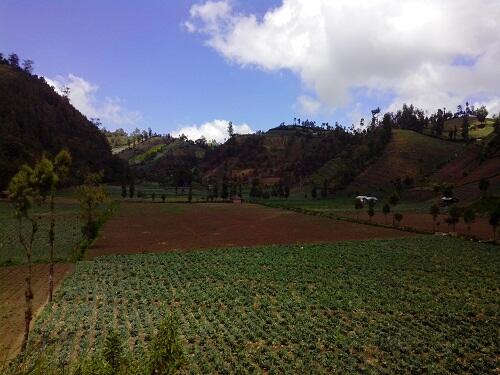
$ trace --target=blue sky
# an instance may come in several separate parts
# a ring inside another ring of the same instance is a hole
[[[247,125],[253,130],[267,129],[297,116],[347,125],[366,115],[374,107],[393,110],[404,102],[412,102],[428,110],[444,106],[453,107],[470,98],[477,98],[500,110],[499,89],[491,84],[498,75],[496,69],[500,49],[492,31],[500,31],[500,23],[485,22],[483,18],[496,13],[500,16],[500,7],[489,0],[477,0],[478,15],[461,10],[463,0],[444,0],[439,4],[409,0],[403,4],[395,0],[375,0],[369,4],[344,0],[269,0],[176,1],[172,0],[129,1],[94,0],[78,1],[36,0],[1,0],[0,5],[0,51],[6,54],[13,52],[35,61],[35,73],[48,78],[55,84],[75,84],[73,104],[89,117],[99,116],[107,128],[151,127],[161,133],[172,132],[186,126],[198,126],[219,119]],[[461,31],[461,16],[472,26]],[[453,22],[447,23],[448,14],[455,14]]]

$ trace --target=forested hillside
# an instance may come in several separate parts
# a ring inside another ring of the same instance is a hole
[[[45,81],[42,77],[31,74],[31,66],[23,69],[14,61],[10,61],[0,58],[0,189],[5,188],[9,180],[22,164],[32,162],[46,152],[50,155],[55,155],[61,148],[67,148],[73,157],[72,180],[78,180],[84,172],[104,170],[108,176],[112,174],[112,170],[117,168],[113,161],[110,148],[106,139],[96,126],[71,105],[66,97],[60,96]]]

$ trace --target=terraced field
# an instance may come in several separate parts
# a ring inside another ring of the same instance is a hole
[[[500,321],[500,253],[497,247],[453,239],[429,237],[392,240],[357,241],[305,246],[297,245],[156,254],[99,257],[94,260],[77,263],[75,273],[65,280],[52,305],[46,308],[37,321],[30,344],[33,353],[28,360],[41,351],[50,351],[55,361],[62,365],[93,347],[100,348],[106,334],[113,327],[119,330],[134,351],[140,352],[147,346],[162,315],[168,310],[180,316],[182,337],[189,359],[188,373],[346,373],[350,372],[423,373],[491,373],[500,367]]]

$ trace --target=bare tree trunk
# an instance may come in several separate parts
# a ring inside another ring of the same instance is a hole
[[[53,295],[53,286],[54,264],[53,258],[54,252],[55,228],[54,205],[54,191],[52,191],[51,194],[50,209],[50,213],[51,217],[49,233],[50,253],[49,279],[49,292],[48,301],[52,303]]]
[[[32,318],[32,304],[33,294],[31,286],[32,274],[32,262],[31,258],[32,254],[32,246],[34,239],[36,233],[38,228],[35,219],[31,219],[31,232],[28,244],[22,236],[22,221],[20,218],[19,223],[19,239],[25,250],[27,259],[28,269],[28,274],[25,280],[26,281],[25,298],[26,305],[25,316],[25,330],[22,344],[21,348],[21,352],[25,352],[29,336],[30,325]]]

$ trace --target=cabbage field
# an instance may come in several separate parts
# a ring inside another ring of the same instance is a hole
[[[32,353],[25,361],[30,361],[41,351],[49,350],[53,358],[62,365],[93,348],[100,348],[106,335],[113,327],[119,331],[132,350],[140,352],[147,346],[162,315],[167,311],[176,313],[180,317],[182,338],[189,360],[186,373],[318,373],[371,371],[393,373],[462,373],[489,373],[500,367],[500,253],[498,247],[450,238],[423,236],[417,238],[344,242],[334,244],[302,246],[274,246],[160,254],[146,254],[101,257],[91,261],[78,262],[75,273],[64,281],[52,305],[48,305],[37,320],[30,343]]]

